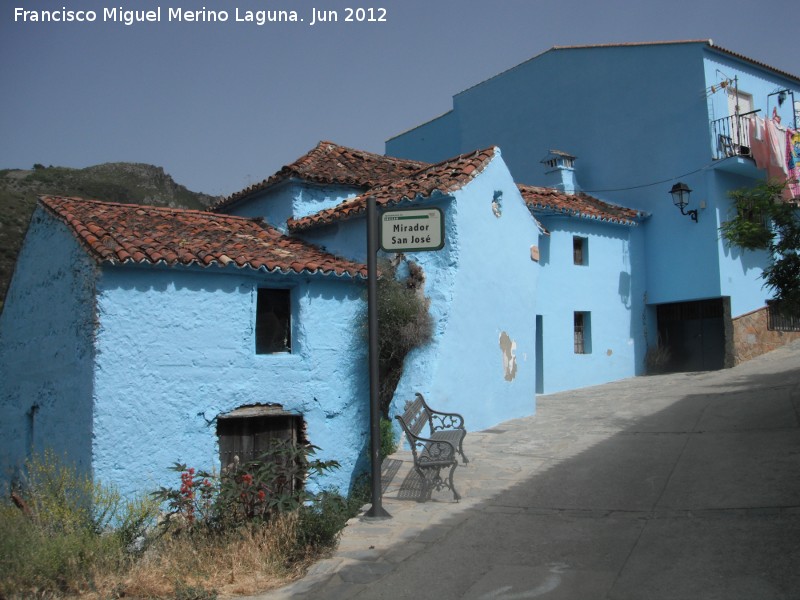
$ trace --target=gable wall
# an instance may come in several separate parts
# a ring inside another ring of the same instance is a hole
[[[407,356],[403,376],[394,395],[393,410],[402,411],[404,403],[421,391],[435,409],[464,413],[469,429],[481,429],[518,416],[532,414],[535,409],[535,312],[538,265],[531,260],[531,246],[537,243],[538,230],[499,153],[483,172],[457,193],[405,207],[434,206],[442,209],[445,222],[445,247],[440,251],[406,253],[406,259],[422,266],[425,276],[424,294],[430,301],[430,310],[435,325],[433,341]],[[365,219],[357,218],[305,232],[303,237],[326,247],[329,251],[359,260],[365,260]],[[503,333],[507,336],[509,349],[506,355],[517,366],[513,377],[507,381],[500,339]],[[498,192],[503,206],[501,218],[494,217],[491,203]]]
[[[433,343],[410,356],[395,395],[395,409],[401,412],[404,403],[418,391],[423,393],[435,409],[464,413],[468,428],[475,430],[488,428],[506,420],[535,413],[536,362],[535,327],[539,266],[531,257],[531,246],[538,244],[538,230],[498,150],[496,156],[480,175],[454,194],[452,220],[447,231],[449,253],[409,253],[409,259],[420,262],[428,276],[424,293],[431,298],[432,312],[438,308],[437,335]],[[500,205],[500,217],[494,215],[493,199]]]
[[[166,470],[177,460],[198,468],[220,470],[215,418],[248,403],[278,403],[286,410],[304,416],[308,441],[322,448],[321,458],[338,460],[343,466],[322,483],[346,491],[365,447],[367,427],[365,372],[354,322],[362,305],[362,287],[347,280],[282,276],[248,271],[201,271],[142,268],[105,269],[99,288],[98,304],[99,318],[94,451],[96,476],[120,484],[127,494],[177,482],[177,475]],[[257,288],[261,286],[290,287],[292,295],[293,353],[256,355],[254,334]]]
[[[271,225],[286,233],[286,220],[291,217],[299,218],[337,205],[346,199],[357,194],[360,188],[349,186],[311,184],[294,180],[289,180],[276,185],[253,197],[238,203],[223,212],[239,216],[250,217],[262,217]]]
[[[541,339],[542,347],[540,392],[549,393],[599,384],[641,374],[646,350],[644,326],[644,272],[636,258],[642,255],[641,228],[609,224],[586,219],[559,216],[539,218],[551,234],[540,236],[542,269],[539,288],[548,292],[540,296],[536,311],[541,317]],[[591,340],[590,352],[576,355],[574,345],[574,315],[576,311],[590,313],[591,326],[587,338]],[[585,265],[575,265],[573,257],[573,236],[586,238]]]
[[[31,452],[53,451],[86,472],[91,468],[93,357],[92,343],[95,330],[93,293],[96,267],[63,225],[37,206],[18,258],[14,275],[0,319],[0,463],[0,481],[8,481]]]

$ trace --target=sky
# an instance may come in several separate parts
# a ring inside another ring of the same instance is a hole
[[[382,154],[385,140],[450,110],[453,95],[557,45],[711,39],[717,45],[800,76],[797,0],[533,0],[27,0],[0,0],[0,168],[30,168],[35,163],[79,168],[106,162],[140,162],[158,165],[189,190],[225,196],[265,179],[324,140]],[[20,11],[49,11],[81,17],[86,10],[97,13],[95,22],[33,22]],[[129,24],[104,18],[104,8],[118,11],[161,11],[160,21]],[[261,11],[295,11],[300,22],[238,22],[236,10],[242,20]],[[199,16],[226,11],[227,22],[188,22],[185,13],[206,9]],[[334,14],[340,20],[312,23],[315,14]],[[372,16],[375,21],[345,22],[349,9],[354,18]],[[169,19],[169,9],[180,9],[183,20]]]

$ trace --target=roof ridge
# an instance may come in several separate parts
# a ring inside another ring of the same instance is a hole
[[[286,221],[290,231],[301,231],[309,228],[328,224],[360,215],[366,210],[366,199],[374,195],[380,207],[392,206],[404,201],[413,201],[421,197],[429,197],[436,192],[449,193],[461,188],[483,171],[488,164],[501,152],[497,146],[491,146],[484,149],[474,150],[427,166],[407,176],[368,189],[355,197],[345,200],[337,205],[297,219],[291,218]],[[448,165],[480,158],[478,165],[466,165],[457,173],[443,173],[437,178],[437,170],[447,170]],[[433,185],[427,186],[414,184],[427,181],[429,176],[435,178]],[[445,182],[442,177],[451,177],[453,181]]]
[[[303,273],[366,278],[366,266],[351,260],[336,256],[306,241],[286,235],[260,218],[243,217],[188,209],[87,200],[79,197],[41,196],[39,200],[44,209],[65,225],[91,257],[99,263],[118,265],[125,263],[174,266],[225,267],[230,265],[281,274]]]
[[[214,212],[288,179],[295,177],[316,183],[348,185],[354,187],[367,188],[375,184],[374,178],[391,177],[394,170],[408,170],[423,168],[427,163],[420,161],[383,155],[342,145],[330,141],[324,140],[317,143],[315,147],[260,182],[254,184],[219,201],[208,209]],[[360,172],[351,165],[335,160],[334,155],[344,158],[351,157],[360,161],[370,161],[375,165],[384,165],[383,168],[370,169],[368,173]],[[327,169],[314,162],[329,163]],[[393,169],[386,165],[395,165]]]

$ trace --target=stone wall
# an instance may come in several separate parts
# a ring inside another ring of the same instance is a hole
[[[735,365],[743,362],[792,342],[800,339],[800,332],[770,331],[767,326],[767,308],[763,307],[740,316],[733,319],[734,341],[734,357]]]

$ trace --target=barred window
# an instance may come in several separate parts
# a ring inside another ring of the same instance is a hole
[[[768,330],[775,331],[796,332],[800,331],[800,319],[796,316],[788,314],[785,310],[782,310],[779,301],[767,301]]]
[[[574,354],[591,354],[591,313],[587,312],[574,312]]]

